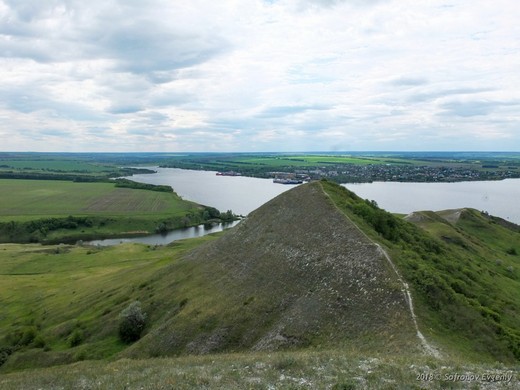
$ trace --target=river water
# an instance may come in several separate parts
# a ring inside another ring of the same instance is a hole
[[[127,178],[134,181],[150,184],[171,186],[178,195],[185,199],[216,208],[222,211],[232,210],[235,214],[246,215],[271,199],[295,186],[291,185],[273,183],[273,179],[266,179],[236,176],[217,176],[216,172],[187,170],[172,168],[162,168],[152,167],[148,169],[156,170],[157,174],[145,174],[135,175]]]
[[[245,216],[271,199],[295,186],[295,185],[274,184],[272,179],[264,179],[236,176],[217,176],[215,172],[186,170],[171,168],[150,167],[158,172],[154,174],[145,174],[135,175],[127,178],[134,181],[150,184],[171,186],[179,196],[186,200],[193,201],[205,205],[215,207],[221,211],[231,210],[236,214]],[[90,245],[110,246],[122,243],[135,242],[151,245],[164,245],[177,240],[196,237],[220,231],[235,225],[236,223],[230,225],[215,225],[210,229],[200,226],[172,231],[165,235],[161,234],[119,239],[109,239],[90,241]]]
[[[343,184],[350,190],[365,199],[375,200],[381,208],[397,213],[409,213],[414,211],[429,210],[435,211],[468,207],[489,213],[520,225],[520,209],[519,205],[520,195],[520,179],[507,179],[499,181],[481,181],[446,183],[418,183],[380,182],[357,184]]]
[[[420,183],[380,182],[343,185],[365,199],[375,200],[381,208],[397,213],[407,213],[423,210],[431,210],[435,211],[449,209],[468,207],[487,212],[520,225],[520,179],[508,179],[500,181],[481,181],[446,183]],[[263,179],[246,177],[216,176],[216,172],[186,170],[170,168],[150,168],[157,170],[156,174],[135,175],[127,178],[135,181],[152,184],[170,185],[184,199],[215,207],[222,211],[231,210],[237,214],[246,215],[271,199],[294,186],[273,183],[272,179]]]
[[[217,224],[210,226],[205,226],[203,225],[192,227],[174,230],[164,234],[155,234],[147,236],[134,237],[130,238],[118,238],[89,241],[88,245],[110,246],[125,243],[136,242],[151,245],[165,245],[178,240],[199,237],[212,233],[219,232],[232,227],[239,223],[239,221],[235,221],[235,222],[223,224]]]
[[[520,179],[508,179],[500,181],[483,181],[448,183],[418,183],[380,182],[356,184],[342,184],[362,198],[376,201],[380,207],[390,212],[407,214],[414,211],[429,210],[434,211],[467,207],[487,212],[520,225],[520,208],[517,203],[520,198]],[[236,214],[246,215],[271,199],[295,186],[291,185],[276,184],[270,179],[230,176],[217,176],[215,172],[151,167],[158,173],[135,175],[127,178],[135,181],[151,184],[172,186],[177,194],[187,200],[214,207],[222,211],[232,210]],[[174,231],[166,235],[155,235],[144,237],[94,241],[93,244],[112,245],[122,242],[139,242],[153,245],[157,244],[162,245],[178,239],[195,237],[221,230],[226,226],[216,226],[211,229],[200,227]]]

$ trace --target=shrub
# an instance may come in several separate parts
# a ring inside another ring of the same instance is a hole
[[[81,344],[82,343],[84,338],[83,333],[80,329],[76,329],[71,335],[68,340],[70,348],[71,347],[75,347]]]
[[[25,329],[19,342],[20,346],[26,346],[32,343],[34,339],[35,339],[37,335],[37,331],[35,327],[30,327]]]
[[[12,353],[13,352],[12,348],[8,347],[0,347],[0,366],[1,366],[6,362],[8,358]]]
[[[36,348],[44,348],[46,345],[45,339],[40,335],[37,335],[33,342],[33,346]]]
[[[120,313],[119,317],[120,321],[119,326],[119,335],[122,341],[128,343],[138,340],[140,338],[142,330],[144,329],[147,315],[142,311],[140,301],[134,301]]]

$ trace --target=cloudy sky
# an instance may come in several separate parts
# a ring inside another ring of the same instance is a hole
[[[520,1],[511,0],[151,0],[0,0],[0,151],[286,151],[433,150],[501,150],[520,151]]]

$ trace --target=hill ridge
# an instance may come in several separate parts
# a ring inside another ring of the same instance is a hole
[[[205,298],[187,297],[188,303],[179,316],[169,319],[161,326],[151,330],[142,340],[125,352],[131,356],[147,355],[153,351],[160,354],[179,353],[204,353],[237,349],[270,350],[295,347],[354,344],[358,346],[416,349],[420,348],[401,284],[377,246],[337,208],[318,183],[309,183],[285,192],[251,213],[247,218],[227,234],[188,253],[182,261],[200,270],[199,293]],[[205,329],[195,336],[185,328],[191,326]],[[191,321],[180,320],[181,315],[190,317]]]
[[[359,232],[375,245],[381,254],[388,262],[388,263],[397,277],[402,286],[402,291],[405,297],[409,310],[409,312],[415,328],[417,337],[420,341],[424,353],[439,359],[443,356],[442,355],[438,348],[432,345],[426,338],[420,330],[414,308],[412,296],[409,285],[404,279],[388,253],[379,243],[375,242],[358,226],[354,223],[350,217],[346,214],[336,205],[339,212],[353,225],[359,230]],[[330,199],[332,199],[328,193],[322,188],[325,195]]]

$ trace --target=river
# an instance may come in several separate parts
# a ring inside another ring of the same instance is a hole
[[[517,204],[520,197],[520,179],[507,179],[500,181],[482,181],[447,183],[420,183],[380,182],[356,184],[342,184],[347,188],[365,199],[375,200],[381,208],[391,212],[407,214],[414,211],[427,210],[441,210],[468,207],[487,212],[520,225],[520,209]],[[151,184],[172,186],[177,194],[187,200],[214,207],[222,211],[232,210],[236,214],[246,215],[271,199],[295,186],[272,183],[272,179],[265,179],[236,176],[217,176],[215,172],[151,167],[157,174],[140,174],[127,178],[135,181]],[[211,230],[200,227],[178,230],[165,235],[93,241],[92,244],[113,245],[122,242],[136,242],[163,245],[175,240],[200,236],[223,229],[227,226],[214,226]]]
[[[380,182],[343,185],[365,199],[375,200],[383,208],[391,212],[402,213],[424,210],[441,210],[468,207],[487,212],[520,225],[520,208],[517,203],[520,198],[520,179],[508,179],[500,181],[482,181],[447,183],[420,183]],[[263,179],[246,177],[216,176],[216,172],[186,170],[171,168],[153,168],[158,173],[137,175],[128,178],[135,181],[152,184],[170,185],[184,199],[215,207],[222,211],[231,210],[237,214],[246,215],[271,199],[294,186],[273,183],[271,179]]]
[[[88,242],[89,245],[110,246],[125,243],[136,242],[149,245],[165,245],[178,240],[199,237],[212,233],[219,232],[232,227],[239,223],[241,221],[235,221],[231,223],[221,224],[216,224],[209,226],[205,226],[203,225],[179,229],[168,232],[164,234],[156,234],[145,236],[126,238],[119,238],[96,240]]]
[[[448,183],[413,183],[391,182],[380,182],[356,184],[343,184],[350,190],[365,199],[375,200],[379,206],[391,212],[407,214],[414,211],[429,210],[435,211],[468,207],[489,213],[520,225],[520,208],[517,203],[520,198],[520,179],[507,179],[499,181],[479,181]]]
[[[271,199],[296,185],[275,184],[272,179],[265,179],[237,176],[217,176],[215,172],[187,170],[172,168],[166,168],[150,167],[149,169],[157,170],[157,174],[140,174],[125,178],[135,181],[149,184],[166,185],[173,187],[176,193],[184,199],[196,202],[205,205],[215,207],[221,211],[231,210],[236,214],[245,216]],[[121,243],[136,242],[151,245],[164,245],[177,240],[202,236],[211,233],[217,232],[235,225],[235,223],[230,225],[216,225],[209,229],[202,226],[172,231],[165,235],[161,234],[120,239],[109,239],[90,241],[90,245],[110,246]]]
[[[140,174],[126,178],[135,181],[149,184],[168,185],[172,187],[176,193],[184,199],[196,202],[205,205],[214,207],[222,211],[232,210],[235,214],[246,215],[271,199],[295,186],[291,185],[273,183],[273,179],[266,179],[237,176],[217,176],[216,172],[188,170],[173,168],[164,168],[150,167],[149,169],[157,170],[157,174]]]

